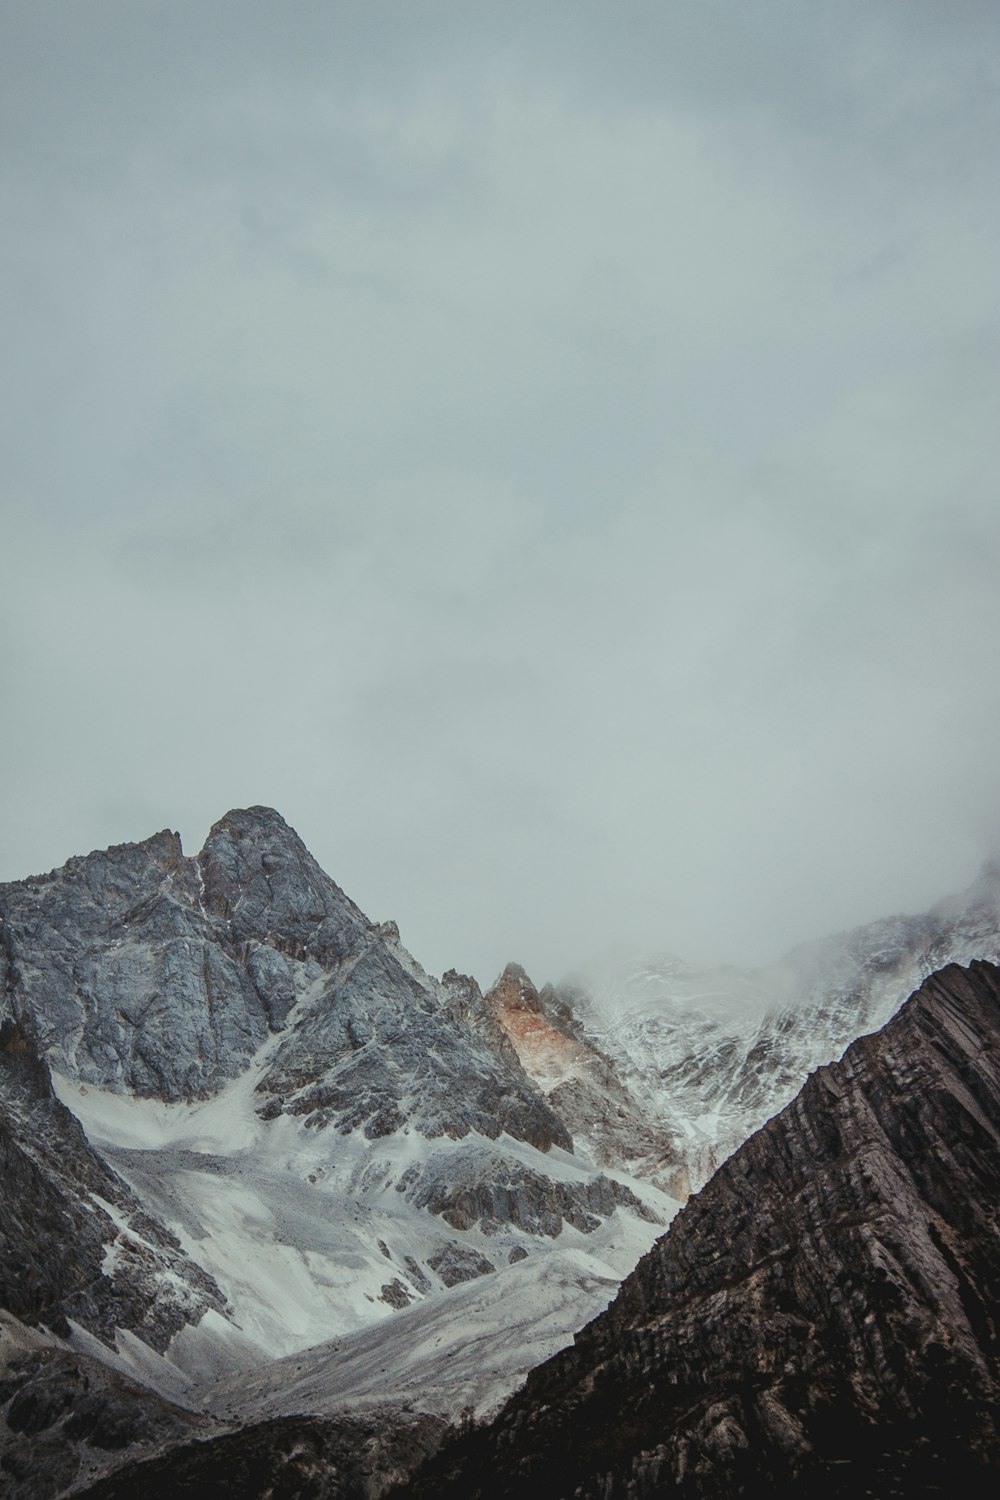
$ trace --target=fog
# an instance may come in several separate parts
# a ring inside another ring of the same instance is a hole
[[[7,2],[0,22],[3,387],[0,879],[46,870],[76,853],[175,827],[192,853],[227,808],[261,801],[281,810],[327,870],[374,918],[396,917],[406,944],[430,970],[457,966],[488,982],[509,957],[552,979],[611,946],[676,951],[698,960],[763,961],[801,940],[931,900],[965,884],[1000,843],[1000,628],[997,382],[1000,351],[1000,11],[988,3],[658,4],[119,3]]]

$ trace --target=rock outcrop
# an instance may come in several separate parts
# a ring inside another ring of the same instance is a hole
[[[211,1433],[215,1425],[170,1402],[104,1364],[0,1312],[0,1491],[7,1500],[52,1500],[121,1463],[123,1454],[137,1446],[179,1443]]]
[[[182,1497],[245,1500],[256,1496],[282,1500],[374,1500],[437,1446],[445,1426],[442,1419],[411,1411],[396,1413],[390,1423],[382,1412],[322,1420],[298,1416],[278,1419],[236,1432],[178,1446],[170,1452],[125,1469],[76,1494],[83,1500],[172,1500]]]
[[[667,1130],[660,1128],[622,1080],[614,1062],[601,1049],[563,998],[549,985],[539,992],[521,966],[510,962],[483,999],[485,1010],[512,1048],[520,1064],[573,1138],[575,1149],[584,1153],[598,1166],[620,1170],[651,1181],[675,1198],[686,1199],[691,1185],[679,1151]]]
[[[577,1336],[574,1346],[535,1371],[492,1426],[454,1442],[405,1495],[470,1499],[531,1493],[547,1497],[713,1497],[741,1494],[827,1496],[994,1492],[1000,1466],[1000,970],[983,962],[964,970],[954,965],[929,979],[882,1032],[853,1043],[840,1063],[817,1070],[793,1103],[749,1140],[691,1201],[624,1284],[612,1306]]]
[[[269,1032],[268,1004],[259,989],[226,923],[203,907],[197,861],[183,857],[178,835],[166,831],[138,844],[121,845],[72,860],[52,874],[0,886],[0,931],[8,962],[7,989],[16,1017],[30,1016],[42,1049],[60,1072],[89,1085],[167,1100],[205,1096],[244,1069]]]
[[[288,1030],[257,1087],[262,1116],[272,1119],[283,1113],[302,1116],[312,1129],[331,1126],[343,1133],[360,1130],[370,1139],[387,1136],[407,1125],[430,1139],[445,1135],[457,1140],[475,1132],[494,1140],[504,1132],[545,1152],[555,1145],[572,1151],[571,1135],[515,1060],[497,1054],[478,1030],[455,1021],[436,984],[379,937],[365,938],[330,978],[318,998]]]
[[[567,1224],[587,1235],[620,1206],[651,1224],[664,1222],[626,1185],[601,1173],[585,1181],[555,1181],[521,1161],[506,1160],[485,1149],[463,1153],[462,1161],[437,1164],[432,1158],[426,1169],[414,1173],[414,1185],[409,1195],[417,1206],[441,1217],[453,1228],[464,1231],[476,1227],[487,1236],[495,1236],[513,1227],[529,1236],[556,1238]]]
[[[203,887],[203,910],[222,921],[227,939],[232,945],[264,943],[296,962],[314,959],[325,970],[332,970],[357,949],[360,939],[378,930],[315,861],[299,837],[272,808],[254,807],[232,811],[214,825],[196,862]]]

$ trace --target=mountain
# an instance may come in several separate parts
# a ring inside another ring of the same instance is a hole
[[[475,1500],[528,1493],[552,1497],[701,1497],[743,1494],[826,1496],[996,1492],[1000,1460],[1000,969],[978,961],[966,970],[953,965],[927,980],[886,1029],[852,1044],[840,1063],[817,1069],[793,1103],[754,1135],[712,1178],[625,1282],[611,1307],[528,1379],[490,1427],[460,1437],[432,1461],[405,1495]]]
[[[104,1339],[112,1339],[117,1327],[131,1327],[153,1350],[163,1350],[182,1327],[224,1307],[224,1296],[210,1275],[183,1253],[176,1236],[148,1214],[144,1204],[89,1144],[79,1122],[55,1097],[48,1072],[22,1029],[9,1019],[0,1024],[0,1170],[5,1208],[0,1227],[0,1305],[19,1319],[68,1335],[71,1318]]]
[[[128,1476],[141,1458],[207,1443],[223,1470],[274,1441],[274,1485],[329,1483],[328,1465],[362,1474],[345,1456],[357,1442],[372,1459],[364,1482],[375,1494],[421,1462],[455,1420],[493,1413],[526,1376],[597,1314],[714,1164],[795,1094],[812,1068],[888,1017],[932,965],[998,951],[1000,875],[988,869],[974,890],[923,917],[894,919],[804,949],[768,970],[702,972],[661,960],[540,989],[513,963],[485,993],[469,975],[429,976],[403,946],[394,922],[373,923],[318,866],[298,836],[271,808],[230,811],[191,858],[171,831],[71,860],[53,873],[0,886],[0,1433],[0,1473],[11,1494],[33,1500]]]

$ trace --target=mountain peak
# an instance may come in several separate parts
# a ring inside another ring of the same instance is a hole
[[[538,991],[523,967],[515,962],[509,962],[488,992],[487,998],[508,1008],[527,1009],[538,1011],[540,1007]]]
[[[231,809],[212,826],[206,844],[224,833],[228,833],[238,840],[248,836],[290,837],[300,843],[299,837],[278,811],[270,806],[257,804],[248,807]]]
[[[367,918],[316,862],[297,833],[275,809],[260,805],[230,811],[214,825],[198,857],[207,910],[231,923],[235,939],[266,939],[283,951],[299,958],[310,956],[338,961],[371,926]]]

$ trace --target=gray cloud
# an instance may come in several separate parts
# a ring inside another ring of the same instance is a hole
[[[279,806],[334,875],[375,916],[395,915],[416,955],[438,970],[454,962],[486,978],[510,955],[554,976],[609,941],[758,959],[812,933],[926,901],[966,878],[998,842],[997,732],[1000,727],[996,387],[998,362],[997,13],[991,5],[892,5],[428,4],[7,5],[2,59],[3,327],[3,849],[1,876],[16,877],[91,847],[177,825],[192,848],[228,806],[262,800]]]

